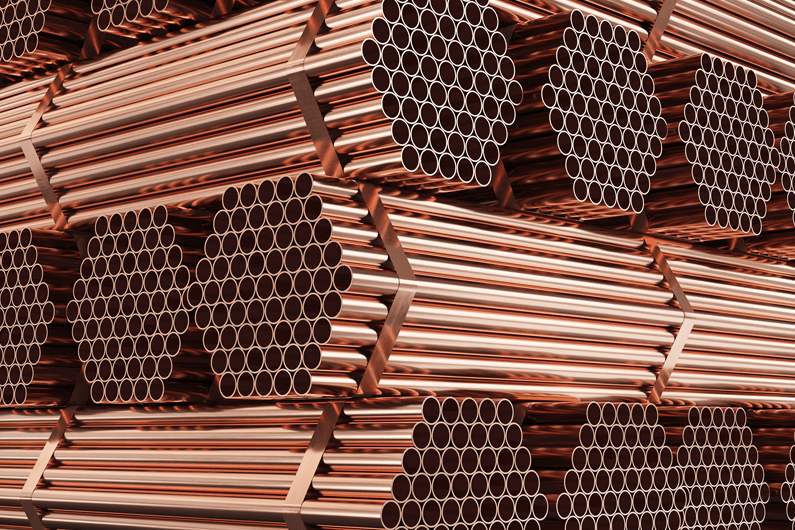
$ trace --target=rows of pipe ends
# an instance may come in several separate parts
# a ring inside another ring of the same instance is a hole
[[[539,149],[548,144],[550,153],[531,157],[547,173],[551,163],[560,177],[571,177],[573,198],[616,211],[643,212],[645,197],[655,190],[654,175],[661,171],[692,176],[690,193],[703,205],[705,222],[709,227],[759,235],[778,172],[782,173],[784,187],[795,197],[789,135],[778,150],[754,71],[708,55],[696,56],[689,66],[666,70],[666,61],[648,65],[639,33],[575,10],[565,15],[553,15],[518,26],[513,40],[505,38],[496,11],[482,2],[414,0],[410,2],[386,1],[361,51],[373,69],[372,81],[382,95],[382,111],[392,121],[393,139],[402,146],[403,168],[483,186],[490,185],[502,146],[511,143],[511,130],[533,129]],[[528,58],[510,55],[509,47],[530,52]],[[549,126],[535,125],[545,111]],[[520,176],[519,182],[532,181],[532,177]]]
[[[528,530],[540,528],[539,523],[548,513],[548,501],[540,491],[539,475],[531,468],[532,460],[530,451],[522,446],[523,436],[520,420],[516,419],[514,406],[507,400],[444,399],[430,398],[423,403],[422,412],[423,421],[415,424],[412,433],[413,446],[403,453],[403,472],[394,477],[391,490],[393,499],[382,507],[383,528],[406,530],[420,527],[433,528],[441,525],[448,528],[460,527],[475,530]]]
[[[472,529],[528,530],[546,527],[573,530],[600,529],[645,530],[716,529],[761,529],[763,521],[795,519],[791,492],[795,463],[787,464],[787,477],[781,487],[781,498],[787,505],[786,514],[774,506],[766,513],[771,494],[743,409],[711,407],[660,407],[636,404],[591,403],[577,414],[525,419],[522,407],[515,407],[508,400],[428,398],[423,405],[423,421],[413,425],[413,446],[403,454],[403,472],[395,477],[391,488],[393,499],[382,506],[382,521],[386,529],[430,528],[439,525]]]
[[[516,107],[522,100],[522,87],[515,79],[514,61],[508,56],[507,38],[499,31],[499,16],[486,0],[413,0],[409,2],[387,0],[382,3],[382,16],[375,19],[372,25],[373,38],[363,41],[362,53],[366,62],[373,66],[373,81],[376,89],[382,93],[382,110],[392,121],[392,137],[402,148],[402,161],[405,169],[486,186],[492,181],[493,168],[500,161],[500,148],[508,139],[508,128],[516,118]]]
[[[189,302],[195,309],[195,323],[203,332],[203,348],[212,353],[211,369],[219,378],[220,393],[226,397],[305,395],[311,390],[311,370],[318,368],[321,360],[320,346],[328,340],[331,329],[330,317],[335,317],[329,300],[340,297],[333,278],[342,261],[342,250],[339,243],[331,241],[332,227],[328,219],[322,218],[323,202],[319,196],[312,194],[312,178],[305,174],[295,179],[286,178],[226,190],[221,207],[212,220],[213,233],[205,241],[205,257],[196,265],[196,281],[188,291]]]

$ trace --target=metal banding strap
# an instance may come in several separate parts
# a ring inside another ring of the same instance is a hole
[[[647,61],[651,61],[660,45],[661,40],[675,7],[677,0],[665,0],[660,8],[653,26],[646,41],[643,51]]]
[[[356,397],[368,397],[376,394],[378,384],[385,370],[390,355],[417,290],[416,278],[385,208],[378,193],[378,188],[368,183],[359,183],[359,189],[372,219],[398,277],[398,288],[361,380],[355,393]],[[283,517],[289,530],[307,530],[299,512],[305,498],[346,401],[333,401],[326,404],[312,438],[297,471],[284,502]]]
[[[98,15],[93,15],[85,38],[80,57],[84,59],[92,58],[98,55],[104,40],[105,33],[98,28]]]
[[[70,64],[61,67],[57,72],[44,97],[41,101],[21,134],[20,143],[21,148],[43,197],[48,210],[55,223],[55,230],[62,230],[67,227],[68,223],[60,204],[33,144],[31,138],[34,131],[55,95],[60,89],[64,80],[73,70]]]
[[[43,474],[75,413],[77,406],[69,406],[61,411],[61,415],[57,422],[35,464],[25,484],[22,489],[20,502],[25,512],[31,527],[35,530],[45,530],[40,517],[33,504],[32,497],[36,487],[41,479]]]
[[[213,8],[211,12],[211,18],[216,18],[227,14],[231,11],[234,6],[234,0],[216,0],[214,4]]]
[[[734,252],[747,253],[747,248],[744,237],[737,237],[729,240],[729,250]]]
[[[300,511],[305,498],[332,434],[340,417],[345,401],[335,401],[326,404],[304,455],[285,499],[283,507],[283,518],[289,530],[306,530]]]
[[[60,204],[31,139],[33,132],[39,124],[43,115],[49,107],[54,97],[60,90],[66,77],[72,73],[72,63],[60,67],[47,91],[21,133],[20,146],[43,197],[48,210],[55,223],[55,230],[62,230],[67,227],[68,223]],[[97,15],[93,15],[80,53],[80,59],[92,58],[99,53],[105,34],[99,30],[97,24]]]
[[[304,60],[314,45],[314,40],[323,26],[326,17],[334,4],[333,0],[319,0],[297,43],[296,47],[287,63],[287,76],[292,88],[324,171],[327,175],[340,178],[343,176],[343,167],[334,148],[333,142],[305,70]]]
[[[71,397],[69,405],[61,411],[61,415],[43,448],[26,481],[21,491],[20,503],[28,519],[30,526],[35,530],[46,530],[33,502],[33,494],[53,456],[57,447],[62,440],[67,429],[77,409],[87,401],[89,396],[89,385],[84,376],[84,366],[81,371]]]
[[[696,321],[696,315],[677,279],[655,239],[649,236],[644,236],[644,241],[651,251],[653,257],[673,293],[675,299],[684,313],[682,322],[664,361],[653,387],[648,396],[648,401],[652,403],[659,403],[662,395],[692,330]]]
[[[328,176],[343,177],[343,169],[327,127],[305,70],[304,61],[314,44],[315,39],[324,23],[326,17],[333,5],[333,0],[319,0],[312,13],[287,64],[287,75],[324,171]],[[283,504],[283,518],[289,530],[307,530],[300,513],[301,508],[312,481],[343,408],[344,400],[326,404],[304,455]]]
[[[398,278],[398,288],[367,365],[365,372],[355,394],[366,397],[374,395],[377,391],[377,386],[382,376],[393,348],[417,290],[417,281],[408,259],[375,186],[368,183],[359,183],[359,189]]]

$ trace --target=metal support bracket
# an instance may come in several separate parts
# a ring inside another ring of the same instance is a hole
[[[358,187],[389,257],[390,261],[398,276],[398,288],[361,380],[354,394],[356,398],[373,396],[376,392],[378,384],[386,368],[391,353],[412,302],[417,289],[416,277],[378,193],[378,188],[368,183],[360,183]],[[284,501],[283,510],[283,518],[289,530],[306,530],[300,511],[315,474],[347,400],[328,402],[325,407]]]
[[[331,136],[325,123],[323,115],[315,97],[314,91],[305,70],[305,59],[314,45],[314,40],[325,23],[325,19],[334,4],[334,0],[319,0],[303,31],[291,56],[287,63],[287,76],[292,88],[324,171],[327,175],[339,178],[343,177],[343,167],[335,150]]]
[[[648,401],[655,404],[660,403],[661,397],[693,328],[697,320],[697,316],[666,259],[655,239],[647,235],[643,235],[644,241],[651,251],[653,257],[673,293],[674,297],[684,313],[684,317],[653,386],[648,396]]]
[[[675,8],[677,0],[664,0],[662,5],[658,13],[653,26],[646,41],[643,52],[648,62],[650,62],[656,53],[671,16]]]

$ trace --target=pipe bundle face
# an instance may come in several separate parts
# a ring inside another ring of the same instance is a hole
[[[765,519],[765,507],[770,495],[763,468],[758,459],[759,455],[752,441],[751,429],[746,424],[745,410],[740,408],[694,407],[676,407],[672,410],[660,409],[661,422],[666,425],[666,430],[672,450],[676,450],[677,459],[682,475],[682,487],[687,494],[688,500],[680,528],[703,528],[724,527],[732,524],[745,528],[758,528]]]
[[[312,193],[313,178],[305,173],[294,180],[290,177],[227,190],[223,199],[223,209],[217,213],[213,221],[214,234],[207,239],[205,246],[206,257],[198,263],[196,271],[198,282],[191,287],[189,298],[196,308],[197,326],[204,330],[204,346],[212,354],[211,369],[219,378],[221,393],[227,397],[304,395],[311,390],[311,371],[320,364],[320,344],[329,339],[330,323],[323,315],[325,298],[335,293],[332,279],[342,257],[339,244],[331,242],[331,223],[321,218],[323,201]]]
[[[515,110],[522,98],[522,88],[514,79],[515,69],[512,59],[507,56],[507,40],[499,30],[499,18],[487,1],[459,0],[417,0],[405,3],[387,0],[382,3],[383,17],[376,18],[372,24],[373,38],[362,43],[362,56],[373,68],[374,85],[382,92],[382,110],[392,121],[392,137],[402,148],[402,163],[406,169],[483,186],[490,185],[493,167],[500,161],[500,147],[508,140],[507,127],[515,120]]]
[[[402,472],[392,477],[390,498],[381,508],[381,522],[384,529],[451,528],[517,530],[539,529],[548,509],[546,497],[539,492],[539,476],[531,467],[531,454],[522,444],[522,429],[514,420],[514,407],[508,400],[439,398],[431,397],[422,402],[421,422],[365,424],[366,421],[402,421],[397,414],[389,419],[389,408],[375,407],[368,413],[384,416],[376,420],[363,417],[349,426],[353,429],[338,429],[334,435],[341,445],[337,451],[349,451],[358,445],[362,461],[373,454],[365,447],[382,438],[384,446],[394,445],[389,434],[400,432],[385,430],[379,437],[379,429],[410,425],[410,438],[402,456]],[[324,495],[341,495],[332,491],[333,474],[322,478],[316,477],[312,485]],[[327,462],[341,464],[345,454],[334,451],[325,457]]]
[[[0,350],[2,354],[0,361],[0,397],[3,405],[20,405],[26,402],[27,388],[35,379],[35,367],[42,358],[44,347],[45,365],[58,361],[47,357],[47,345],[64,344],[67,353],[69,349],[68,339],[50,328],[57,316],[63,317],[64,304],[59,303],[58,308],[50,299],[50,285],[46,282],[55,280],[57,285],[66,286],[70,279],[68,274],[59,280],[60,269],[53,270],[52,264],[69,267],[78,264],[78,257],[60,233],[52,233],[52,242],[57,248],[39,247],[40,241],[34,241],[34,233],[28,229],[0,233],[0,311],[4,318],[0,322]],[[37,239],[43,232],[36,232]]]
[[[592,15],[585,16],[575,9],[569,16],[565,29],[551,25],[555,30],[545,34],[540,28],[529,41],[531,46],[535,39],[543,43],[557,36],[555,44],[563,44],[554,50],[545,84],[540,89],[540,98],[549,111],[549,122],[560,153],[564,158],[559,158],[560,176],[567,174],[572,180],[573,195],[578,201],[618,209],[605,215],[617,215],[623,211],[642,212],[644,207],[644,195],[648,193],[667,130],[667,123],[661,116],[660,101],[654,96],[655,82],[647,72],[647,61],[641,50],[642,42],[637,32],[599,20]],[[543,18],[538,21],[543,29]],[[589,212],[587,205],[582,211]]]
[[[190,316],[183,303],[183,290],[189,286],[191,271],[183,263],[183,249],[176,243],[179,233],[169,221],[168,209],[162,207],[98,218],[95,224],[95,236],[90,239],[87,246],[88,255],[80,265],[80,279],[74,284],[74,298],[67,307],[67,316],[72,325],[72,338],[78,342],[79,359],[85,364],[85,377],[91,385],[91,397],[94,402],[134,402],[157,401],[163,397],[165,380],[172,374],[172,360],[182,349],[182,336],[189,328]]]
[[[579,438],[580,444],[572,453],[572,469],[567,472],[564,479],[565,493],[560,494],[557,501],[557,515],[565,521],[565,529],[596,528],[661,530],[666,528],[681,529],[680,522],[686,500],[680,488],[682,475],[675,465],[670,448],[665,446],[665,431],[657,422],[656,406],[624,403],[615,404],[607,402],[603,404],[591,403],[586,412],[587,423],[580,428]]]
[[[8,62],[20,57],[27,53],[33,53],[38,45],[38,34],[43,30],[45,22],[45,14],[51,5],[51,0],[20,0],[4,2],[0,10],[2,17],[0,21],[0,53],[3,62]]]
[[[780,157],[775,145],[774,133],[769,127],[768,113],[762,108],[762,93],[758,87],[756,73],[743,67],[704,54],[665,64],[655,65],[652,74],[659,86],[665,86],[668,92],[659,96],[666,106],[665,113],[669,120],[680,119],[677,136],[683,144],[667,146],[661,162],[669,166],[683,164],[683,170],[689,168],[698,190],[691,191],[703,206],[707,227],[678,227],[673,222],[669,232],[690,235],[759,235],[762,230],[762,219],[766,215]]]

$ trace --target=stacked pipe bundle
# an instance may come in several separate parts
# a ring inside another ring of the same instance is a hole
[[[665,444],[665,431],[658,423],[657,408],[653,405],[601,403],[568,403],[528,404],[524,429],[525,443],[537,457],[537,468],[541,477],[542,489],[555,503],[555,516],[566,530],[593,528],[634,529],[679,529],[686,503],[681,487],[681,475],[670,449]]]
[[[0,10],[2,21],[0,25],[0,56],[5,63],[11,62],[16,58],[20,58],[26,54],[32,53],[36,50],[38,43],[38,34],[43,30],[45,21],[45,13],[48,9],[51,2],[47,0],[43,2],[36,0],[20,0],[16,2],[7,2]]]
[[[23,229],[19,231],[0,232],[0,331],[0,402],[4,406],[16,406],[24,404],[49,405],[64,403],[68,398],[79,372],[77,353],[64,317],[70,290],[80,258],[76,245],[70,235],[59,232]]]
[[[515,421],[514,407],[508,400],[477,399],[429,398],[420,401],[410,399],[382,399],[346,404],[344,413],[348,421],[338,426],[333,433],[334,444],[324,453],[323,462],[328,471],[318,473],[311,483],[317,495],[303,504],[304,521],[324,527],[343,526],[394,529],[447,527],[477,529],[537,529],[547,513],[547,500],[539,491],[539,476],[531,469],[532,455],[522,444],[521,427]],[[378,513],[379,518],[355,523],[355,515],[347,521],[321,515],[335,512],[334,505],[363,507],[353,511]]]
[[[525,214],[512,214],[384,190],[379,193],[419,282],[418,290],[381,381],[381,392],[393,393],[490,391],[503,395],[559,400],[572,397],[581,399],[644,398],[675,336],[671,330],[681,325],[685,316],[676,304],[641,237],[610,234],[554,223]],[[674,399],[707,403],[792,402],[791,355],[794,277],[788,267],[749,261],[669,243],[659,243],[699,316],[665,392]],[[342,264],[316,295],[325,294],[322,320],[329,337],[320,342],[320,365],[313,371],[310,394],[323,395],[351,392],[364,368],[399,284],[354,184],[315,176],[313,193],[322,199],[323,223],[330,222],[331,248],[342,249]],[[177,196],[184,206],[199,206],[220,201],[226,186]],[[81,213],[83,221],[102,210]]]
[[[211,8],[199,1],[181,0],[91,0],[91,12],[98,17],[97,22],[98,28],[104,32],[109,32],[125,36],[136,36],[141,33],[147,33],[156,28],[166,27],[170,25],[185,25],[203,21],[209,18]]]
[[[643,241],[631,238],[605,239],[604,233],[587,233],[485,209],[475,209],[396,193],[380,194],[416,277],[418,289],[392,351],[381,385],[382,393],[436,392],[445,395],[488,391],[499,395],[556,396],[594,397],[615,395],[644,396],[640,388],[653,382],[653,368],[663,362],[661,351],[674,340],[668,328],[681,322],[682,311],[667,306],[673,295],[660,284],[662,276],[648,268],[654,260],[640,248]],[[329,279],[312,286],[316,295],[326,293],[323,308],[324,335],[320,343],[320,363],[311,381],[321,389],[339,385],[351,390],[351,377],[363,371],[388,312],[388,302],[400,286],[356,186],[340,181],[315,177],[313,193],[323,199],[322,211],[334,243],[327,248],[342,252],[342,264]],[[615,251],[620,247],[633,248],[632,257]],[[610,322],[602,321],[606,311],[619,316]]]
[[[689,499],[680,528],[706,528],[723,527],[732,524],[745,528],[758,528],[765,519],[765,506],[770,496],[770,490],[765,480],[765,472],[758,460],[759,454],[753,443],[753,436],[750,427],[746,425],[746,412],[741,408],[691,407],[659,407],[659,415],[672,451],[676,450],[676,458],[682,473],[682,487]]]
[[[511,144],[504,150],[505,160],[519,204],[527,208],[585,218],[621,215],[628,210],[639,214],[644,208],[644,195],[649,191],[667,129],[666,121],[662,118],[660,103],[654,95],[655,83],[647,72],[647,60],[640,51],[642,43],[639,33],[575,10],[571,12],[542,18],[518,26],[510,49],[517,62],[518,76],[530,101],[520,107],[520,116],[511,134]]]
[[[666,306],[672,293],[659,285],[663,276],[647,269],[654,260],[640,248],[643,240],[628,238],[607,239],[603,236],[483,210],[474,215],[470,209],[397,193],[380,195],[420,284],[381,381],[380,392],[391,394],[439,393],[443,395],[489,391],[505,395],[599,396],[618,395],[644,396],[640,388],[654,381],[651,369],[665,359],[659,351],[674,340],[668,328],[681,322],[682,312]],[[252,204],[217,216],[220,228],[227,219],[238,227],[207,239],[213,257],[221,246],[223,258],[211,258],[198,267],[198,275],[236,270],[240,277],[191,286],[188,297],[197,307],[197,323],[209,330],[205,344],[214,351],[215,369],[224,380],[223,395],[256,397],[249,383],[274,377],[280,382],[270,395],[350,394],[364,369],[400,283],[356,185],[345,181],[301,175],[244,186],[181,204],[210,209],[226,197],[228,204]],[[269,242],[275,240],[267,254],[255,249],[246,255],[238,251],[241,240]],[[260,219],[264,211],[289,216],[296,224],[285,221],[274,230]],[[252,363],[247,365],[244,350],[231,337],[249,329]],[[621,312],[616,322],[598,322],[609,307]],[[219,328],[230,318],[253,318],[253,322]],[[621,298],[599,282],[621,285]],[[256,197],[271,196],[275,188],[276,194],[265,209]],[[249,381],[245,393],[236,391],[234,381]],[[256,230],[243,225],[247,217],[264,226]],[[257,301],[245,285],[263,287]],[[465,223],[468,243],[456,240]],[[580,361],[592,362],[601,369],[581,368]],[[617,248],[633,248],[633,257],[622,255]],[[216,304],[219,289],[229,302]],[[475,265],[471,260],[475,254],[486,263]],[[548,286],[561,295],[542,294]],[[579,239],[574,245],[556,238]],[[424,212],[427,220],[418,220],[416,212]],[[576,264],[563,256],[580,256]],[[619,355],[622,360],[611,362],[610,355]],[[595,281],[577,278],[585,273]],[[593,322],[583,326],[582,316]]]
[[[677,124],[677,132],[670,135],[658,165],[660,170],[652,185],[654,192],[649,196],[650,229],[668,234],[708,239],[757,235],[761,232],[780,159],[766,111],[762,108],[762,94],[758,87],[756,72],[705,54],[655,64],[648,69],[655,81],[664,116],[669,122]]]
[[[251,171],[317,168],[317,155],[288,79],[288,62],[313,8],[294,0],[279,0],[179,34],[74,66],[74,76],[64,80],[62,94],[56,95],[32,136],[35,147],[61,145],[42,154],[42,162],[63,207],[71,212],[96,203],[96,192],[104,188],[102,203],[205,185],[197,174],[229,179]],[[387,90],[392,79],[385,68],[372,69],[363,56],[371,47],[362,43],[376,31],[384,31],[386,22],[373,23],[380,14],[400,9],[394,1],[371,6],[362,0],[338,2],[339,11],[329,14],[324,27],[332,29],[315,37],[313,52],[303,63],[308,77],[320,80],[314,91],[348,176],[422,187],[459,189],[478,185],[408,172],[401,161],[401,147],[393,140],[391,121],[383,112],[380,89]],[[482,106],[489,117],[498,101],[511,108],[513,104],[503,98],[509,89],[503,79],[461,66],[461,84],[470,74],[482,89],[484,78],[488,81],[487,98],[472,93],[469,104]],[[477,31],[465,20],[456,21],[450,16],[437,17],[432,8],[423,10],[429,17],[472,30],[471,58],[491,69],[498,56],[494,51],[482,52],[484,31],[498,48],[502,37],[482,27]],[[24,158],[15,157],[0,165],[0,178],[15,180],[30,170]],[[482,149],[484,119],[476,120],[479,130],[464,128],[469,113],[462,111],[460,121],[464,131],[474,132],[466,141],[471,153]],[[33,180],[19,186],[2,186],[0,197],[6,200],[38,193]],[[494,12],[472,3],[469,17],[493,28]],[[0,143],[0,156],[19,155],[17,136]],[[442,82],[428,83],[436,99],[439,91]],[[417,27],[416,42],[428,37]],[[449,74],[453,58],[440,69]],[[510,59],[504,57],[498,63],[510,66]],[[153,178],[167,187],[152,186]],[[159,166],[156,178],[150,169]],[[117,156],[122,145],[126,155]],[[42,220],[47,210],[37,212]],[[449,128],[447,117],[440,123]]]
[[[59,409],[43,409],[7,410],[0,412],[0,478],[0,524],[5,528],[30,528],[27,517],[18,500],[23,497],[22,489],[33,470],[34,466],[61,414]]]
[[[281,522],[273,527],[285,529],[279,513],[286,491],[290,487],[321,413],[324,404],[311,403],[295,404],[282,403],[263,406],[229,407],[214,405],[126,407],[85,407],[78,410],[35,493],[36,508],[48,508],[41,514],[46,528],[103,529],[120,526],[156,529],[194,528],[200,530],[245,529],[263,528],[263,521]]]
[[[795,338],[791,324],[795,315],[795,277],[791,267],[774,260],[753,259],[733,253],[699,249],[687,244],[666,240],[658,243],[695,313],[695,324],[688,336],[664,394],[667,399],[710,405],[746,406],[761,403],[793,404],[792,393],[795,389],[791,358],[792,342]]]
[[[28,82],[19,80],[44,71],[51,71],[65,63],[77,60],[86,37],[91,19],[91,12],[88,2],[63,0],[21,0],[4,2],[0,11],[0,75],[23,84]],[[106,41],[105,49],[131,44],[130,40],[110,36]]]
[[[328,339],[330,325],[325,316],[333,316],[331,307],[339,305],[339,294],[334,285],[335,272],[344,258],[339,244],[331,241],[332,232],[330,222],[322,219],[323,201],[312,193],[312,178],[305,174],[294,180],[288,177],[227,190],[223,195],[222,208],[213,219],[214,234],[207,239],[204,248],[207,256],[196,265],[196,282],[190,288],[188,299],[196,309],[196,324],[204,333],[204,347],[212,353],[211,366],[219,381],[220,392],[225,397],[305,395],[311,390],[311,370],[317,369],[321,359],[320,342]]]
[[[165,380],[171,376],[175,357],[182,352],[184,358],[194,348],[199,348],[198,373],[180,376],[202,378],[201,369],[207,365],[201,361],[200,347],[189,332],[191,317],[183,298],[183,290],[188,287],[203,239],[194,213],[186,220],[180,218],[180,213],[159,207],[98,218],[94,225],[95,236],[87,243],[87,256],[80,265],[80,279],[74,283],[74,299],[68,303],[66,315],[72,326],[72,337],[78,344],[79,359],[85,364],[85,377],[91,384],[91,397],[94,402],[160,401],[165,391]],[[183,228],[183,222],[192,228]]]
[[[45,528],[102,528],[133,523],[136,528],[172,528],[176,524],[204,529],[251,528],[242,521],[283,524],[284,501],[322,410],[322,403],[297,403],[243,408],[212,407],[81,410],[76,413],[76,424],[65,432],[65,445],[55,451],[53,462],[43,473],[45,483],[33,493],[33,503],[41,511]],[[482,399],[447,400],[410,398],[366,400],[345,405],[345,422],[335,428],[332,443],[312,481],[312,489],[299,510],[305,523],[327,528],[405,528],[437,522],[463,528],[537,529],[547,510],[546,498],[539,493],[538,475],[531,470],[531,453],[521,445],[522,435],[511,402]],[[164,442],[182,444],[179,451],[161,449]]]
[[[792,179],[795,175],[795,106],[793,106],[795,93],[789,92],[769,96],[764,99],[764,109],[768,113],[769,125],[776,138],[775,146],[781,155],[777,169],[781,179],[781,187],[774,187],[772,197],[768,205],[768,213],[764,223],[764,233],[750,240],[748,248],[759,253],[789,259],[793,254],[795,247],[792,242],[792,230],[795,226],[795,183]]]
[[[373,39],[364,40],[362,51],[365,60],[374,67],[373,79],[384,79],[382,107],[386,116],[392,120],[392,137],[402,147],[401,160],[407,171],[420,170],[428,176],[440,175],[446,179],[487,186],[492,182],[492,168],[500,161],[500,148],[508,139],[508,127],[516,119],[516,106],[522,101],[522,88],[514,79],[515,69],[513,61],[507,54],[507,40],[499,30],[499,16],[486,0],[457,0],[449,3],[441,0],[418,0],[403,5],[384,1],[383,16],[373,21]]]

